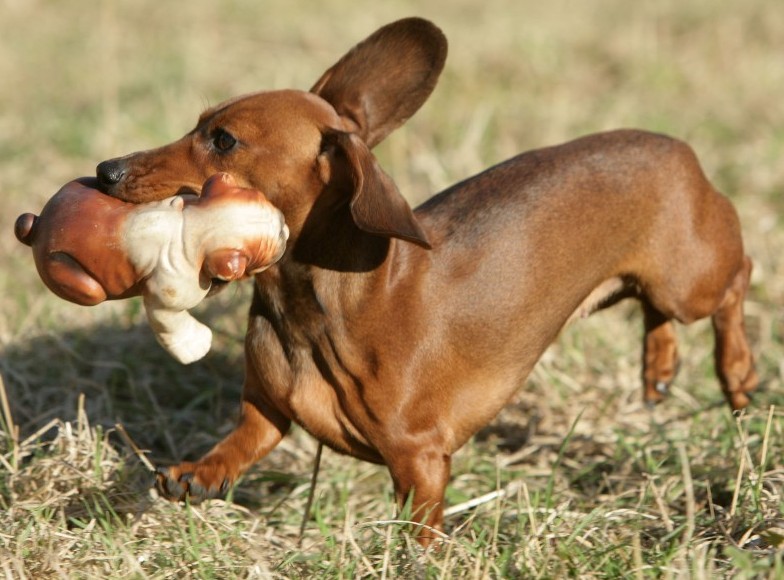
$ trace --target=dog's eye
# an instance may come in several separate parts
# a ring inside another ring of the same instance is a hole
[[[237,142],[236,138],[224,129],[218,129],[213,133],[212,142],[215,149],[220,152],[226,152],[234,148]]]

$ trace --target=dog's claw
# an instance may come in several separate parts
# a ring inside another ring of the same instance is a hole
[[[192,470],[174,476],[171,468],[157,468],[155,486],[160,495],[172,501],[178,502],[188,500],[193,506],[205,500],[224,496],[232,484],[228,478],[224,478],[219,486],[214,485],[206,486],[196,481],[196,475]]]
[[[182,501],[188,494],[189,481],[187,476],[193,474],[184,474],[178,479],[172,477],[171,472],[169,468],[162,468],[160,467],[156,469],[156,479],[155,486],[160,495],[172,501]]]
[[[223,479],[220,486],[211,486],[207,487],[195,482],[190,483],[189,491],[189,495],[192,499],[198,497],[197,501],[201,501],[207,499],[213,499],[225,496],[230,486],[230,483],[228,479]]]
[[[188,496],[192,504],[198,503],[204,499],[209,499],[210,495],[205,487],[198,483],[194,482],[189,484]]]
[[[169,477],[167,477],[164,482],[165,493],[166,497],[177,500],[181,499],[186,493],[186,487],[176,480]]]

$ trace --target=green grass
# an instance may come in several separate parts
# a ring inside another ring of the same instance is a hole
[[[784,66],[784,11],[775,0],[634,3],[612,0],[585,3],[496,0],[357,2],[312,3],[299,0],[170,3],[164,2],[5,2],[0,21],[0,187],[5,199],[0,214],[8,235],[0,237],[0,371],[8,404],[0,431],[0,574],[8,578],[101,577],[166,578],[328,577],[749,578],[784,576],[784,457],[782,377],[784,373],[784,204]],[[398,515],[386,470],[325,451],[314,507],[300,548],[299,528],[308,492],[315,442],[296,429],[223,500],[192,507],[161,502],[150,489],[151,476],[116,430],[118,422],[155,463],[197,457],[233,427],[242,377],[242,335],[250,288],[241,284],[202,305],[196,313],[217,331],[213,351],[205,360],[186,368],[176,364],[156,345],[137,300],[81,308],[56,299],[41,286],[28,251],[9,232],[18,213],[37,210],[63,182],[92,172],[99,160],[172,141],[190,129],[201,110],[230,96],[263,88],[307,87],[350,46],[387,21],[413,14],[430,17],[450,38],[450,55],[440,85],[422,111],[376,150],[383,165],[413,203],[521,150],[561,142],[589,132],[625,126],[664,131],[691,142],[715,184],[735,201],[743,222],[747,251],[756,261],[746,319],[763,386],[749,411],[735,418],[725,408],[712,371],[712,337],[706,321],[679,330],[683,365],[669,399],[651,412],[643,406],[639,381],[641,318],[633,305],[625,305],[569,327],[547,352],[513,401],[454,458],[446,539],[438,552],[423,553],[412,539],[405,512]]]

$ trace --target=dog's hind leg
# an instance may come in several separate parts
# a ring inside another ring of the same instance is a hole
[[[647,299],[641,298],[642,302],[645,332],[643,346],[643,369],[642,373],[644,388],[644,402],[651,404],[657,403],[665,397],[678,369],[677,338],[673,323],[668,317],[657,310]]]
[[[709,271],[698,278],[693,277],[690,269],[671,270],[668,284],[646,284],[648,291],[642,299],[645,316],[644,376],[646,401],[659,401],[677,369],[676,338],[671,318],[687,324],[711,315],[715,338],[715,360],[716,372],[725,397],[733,410],[742,409],[749,404],[748,393],[756,387],[758,380],[745,331],[743,306],[751,271],[751,260],[741,255],[737,260],[717,260]]]
[[[728,287],[718,308],[712,316],[712,323],[715,334],[715,365],[724,395],[733,409],[738,410],[746,407],[750,401],[748,394],[757,387],[758,377],[753,365],[753,357],[749,347],[745,329],[743,303],[748,288],[752,267],[751,259],[745,256],[741,267]]]

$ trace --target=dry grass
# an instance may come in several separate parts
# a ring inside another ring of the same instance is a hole
[[[5,398],[0,446],[0,572],[9,578],[92,577],[618,577],[783,577],[784,568],[782,380],[784,376],[784,228],[781,224],[784,139],[784,10],[773,0],[634,3],[610,0],[587,3],[496,0],[373,3],[341,0],[316,8],[305,0],[172,3],[0,0],[0,188],[5,195],[1,213],[8,234],[0,239],[0,370]],[[214,350],[204,362],[181,368],[160,350],[145,325],[137,300],[84,309],[59,301],[41,288],[27,252],[10,235],[12,220],[22,211],[36,211],[59,185],[108,157],[170,141],[188,130],[205,104],[259,88],[306,87],[350,45],[387,21],[415,12],[441,24],[451,41],[447,70],[429,105],[377,150],[382,162],[413,202],[523,149],[559,142],[589,132],[625,125],[665,131],[691,142],[715,183],[737,203],[756,268],[747,308],[749,329],[764,385],[751,411],[736,419],[724,408],[712,371],[712,338],[705,322],[681,329],[683,366],[669,401],[650,412],[640,403],[640,316],[630,304],[570,327],[544,357],[516,399],[455,458],[447,522],[450,534],[440,552],[422,554],[411,542],[404,514],[397,516],[385,470],[325,452],[313,516],[299,549],[300,524],[316,444],[298,430],[237,485],[230,499],[192,508],[159,502],[149,488],[150,475],[115,429],[119,422],[156,463],[197,456],[231,428],[241,382],[241,341],[249,288],[240,285],[204,305],[197,314],[219,331]]]

